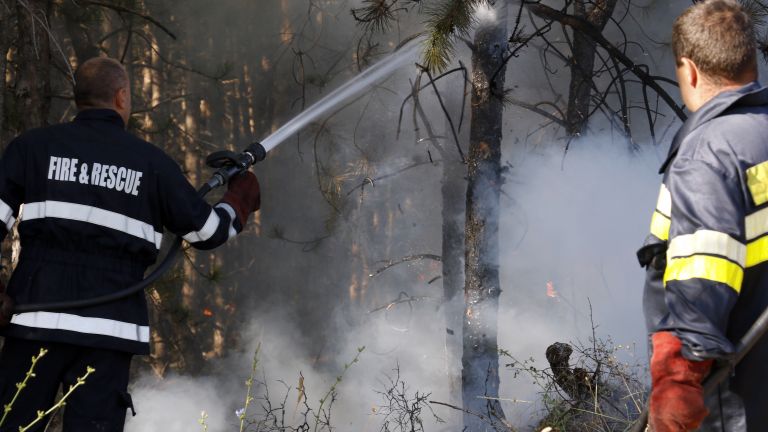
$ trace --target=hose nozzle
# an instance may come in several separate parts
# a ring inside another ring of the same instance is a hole
[[[254,163],[262,161],[265,159],[267,153],[265,147],[259,142],[254,142],[247,147],[243,152],[251,155],[254,159]]]
[[[218,168],[206,185],[212,189],[227,183],[230,178],[247,170],[257,162],[264,160],[266,156],[266,150],[262,144],[258,142],[254,142],[245,148],[242,152],[238,153],[230,151],[218,151],[211,154],[206,157],[206,165],[213,168]]]

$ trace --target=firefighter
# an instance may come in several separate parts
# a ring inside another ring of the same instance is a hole
[[[158,256],[164,228],[183,237],[192,246],[201,250],[217,247],[242,230],[250,214],[259,209],[260,196],[257,178],[249,172],[232,179],[221,201],[213,207],[200,198],[174,161],[158,148],[126,132],[131,110],[131,95],[127,73],[120,63],[110,58],[93,58],[80,65],[75,75],[74,94],[78,112],[73,122],[28,131],[10,142],[0,162],[0,237],[4,238],[17,219],[21,248],[18,264],[9,281],[6,294],[18,304],[56,302],[91,298],[118,291],[139,282]],[[148,354],[150,333],[144,292],[125,299],[92,307],[55,312],[21,313],[8,317],[8,307],[0,310],[11,323],[0,331],[5,340],[0,357],[0,404],[9,403],[30,366],[30,360],[42,347],[48,350],[15,403],[0,431],[14,431],[35,419],[37,411],[52,407],[60,383],[67,389],[91,366],[96,371],[68,398],[62,421],[65,432],[122,431],[127,408],[134,409],[127,389],[131,356]]]
[[[724,360],[734,353],[734,346],[768,304],[768,106],[768,90],[757,83],[756,41],[750,18],[738,2],[730,0],[709,0],[692,5],[674,22],[672,44],[676,62],[676,73],[683,101],[691,114],[673,139],[667,160],[662,164],[663,181],[651,225],[651,234],[638,252],[641,263],[647,268],[643,305],[652,347],[651,374],[650,423],[654,432],[703,431],[763,431],[768,425],[768,395],[764,388],[768,383],[768,340],[762,340],[736,368],[732,378],[704,400],[701,383],[716,362]]]

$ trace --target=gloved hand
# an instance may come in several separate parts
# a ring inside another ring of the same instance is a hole
[[[251,171],[246,171],[245,173],[234,176],[229,180],[227,192],[223,196],[220,202],[229,204],[234,210],[241,225],[244,227],[250,214],[256,212],[260,207],[260,189],[258,181],[255,175]]]
[[[5,293],[5,287],[0,281],[0,327],[4,327],[9,324],[12,316],[15,304],[12,298]]]
[[[649,423],[653,432],[683,432],[697,429],[709,412],[704,404],[702,381],[709,372],[712,366],[713,360],[699,361],[692,361],[683,357],[681,353],[682,344],[679,338],[670,332],[657,332],[652,336],[653,352],[651,364],[652,389],[650,403]]]

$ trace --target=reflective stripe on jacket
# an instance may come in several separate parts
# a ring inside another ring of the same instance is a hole
[[[234,221],[233,210],[226,205],[213,208],[199,197],[182,173],[177,163],[159,149],[125,131],[121,117],[114,110],[94,109],[80,112],[73,122],[28,131],[11,142],[0,161],[0,239],[4,238],[18,218],[21,253],[7,290],[18,304],[57,302],[93,298],[126,288],[141,280],[147,267],[157,260],[164,228],[183,237],[195,247],[205,249],[221,245],[241,226]],[[17,314],[0,334],[19,338],[60,342],[146,354],[149,350],[149,326],[144,292],[125,299],[93,307],[59,312],[38,312]]]
[[[668,158],[662,167],[664,175],[645,248],[666,243],[666,253],[661,265],[648,265],[644,298],[644,310],[649,333],[661,330],[673,331],[684,343],[684,355],[691,359],[724,358],[733,353],[735,344],[768,305],[768,90],[754,83],[735,90],[721,93],[692,115],[684,124],[673,141]],[[768,381],[768,340],[762,340],[737,368],[734,377],[707,401],[711,414],[701,430],[758,431],[768,425],[768,395],[761,389]]]

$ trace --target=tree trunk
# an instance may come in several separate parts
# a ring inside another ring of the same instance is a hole
[[[101,53],[98,46],[92,40],[89,33],[88,24],[93,25],[95,20],[93,18],[94,12],[83,6],[71,1],[65,1],[61,6],[61,10],[66,28],[67,32],[70,37],[71,43],[76,55],[78,66],[86,60],[90,58],[99,56]]]
[[[578,31],[573,31],[573,43],[571,65],[571,75],[568,104],[566,116],[567,132],[571,136],[581,134],[585,129],[590,112],[591,99],[593,86],[592,80],[596,53],[596,42],[588,36]],[[617,0],[597,0],[589,10],[585,5],[585,0],[577,0],[574,5],[574,15],[584,19],[602,32],[613,13]]]
[[[6,130],[5,120],[7,116],[5,101],[6,93],[8,85],[7,80],[7,68],[8,66],[7,55],[12,43],[12,35],[10,31],[0,32],[0,144],[4,148],[6,144]],[[0,6],[0,24],[4,28],[12,28],[13,20],[13,11]]]
[[[465,236],[465,309],[463,325],[462,386],[465,431],[472,432],[491,430],[505,418],[498,398],[499,387],[497,333],[498,298],[500,294],[498,244],[499,203],[501,180],[501,152],[503,104],[502,95],[505,78],[504,54],[507,46],[506,2],[499,2],[497,19],[479,24],[475,37],[472,59],[472,93]]]
[[[420,101],[419,94],[422,75],[419,75],[413,86],[413,104],[430,141],[442,160],[441,196],[442,206],[442,244],[441,248],[442,270],[443,304],[446,328],[445,351],[445,368],[449,383],[451,403],[460,404],[458,395],[460,388],[460,364],[462,353],[462,306],[460,296],[464,282],[462,263],[463,255],[464,233],[462,223],[465,201],[462,196],[466,197],[466,182],[463,163],[458,153],[453,153],[453,148],[449,142],[448,150],[435,133]],[[460,115],[462,109],[454,109],[464,99],[456,96],[453,91],[444,92],[447,106],[453,119]],[[453,126],[446,120],[444,136],[451,136]],[[420,142],[423,138],[416,127],[416,142]]]
[[[26,2],[17,2],[18,28],[18,54],[15,62],[18,66],[19,71],[15,91],[16,108],[21,130],[26,130],[47,124],[51,103],[51,93],[50,72],[51,68],[50,45],[50,39],[46,27],[50,21],[51,9],[51,0],[30,0]]]
[[[464,166],[458,159],[458,155],[453,159],[443,160],[441,193],[442,201],[442,271],[443,303],[445,311],[446,325],[446,340],[445,344],[446,356],[446,368],[450,382],[451,402],[460,403],[458,395],[461,387],[460,382],[460,369],[462,354],[462,303],[460,295],[464,284],[463,259],[464,232],[462,222],[465,217],[464,212],[465,201],[462,196],[466,197],[466,182],[464,174]]]

